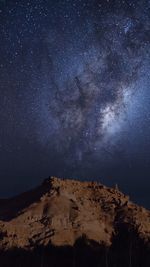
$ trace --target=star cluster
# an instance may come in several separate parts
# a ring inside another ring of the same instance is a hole
[[[1,84],[0,111],[0,141],[1,177],[6,177],[7,182],[13,177],[8,194],[22,190],[27,187],[28,179],[33,176],[30,186],[36,183],[35,178],[39,179],[51,174],[61,176],[98,179],[103,177],[106,183],[115,183],[109,177],[111,176],[127,190],[127,183],[132,193],[135,179],[140,189],[141,181],[137,174],[144,174],[148,182],[149,175],[150,153],[150,96],[149,92],[150,38],[150,1],[144,0],[135,1],[111,0],[106,1],[72,0],[52,1],[54,0],[16,1],[6,0],[0,2],[0,34],[1,38],[0,55],[0,80]],[[2,180],[3,189],[6,185]]]

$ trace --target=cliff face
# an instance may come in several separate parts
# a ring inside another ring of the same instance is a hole
[[[46,252],[49,247],[57,249],[66,247],[70,248],[78,247],[82,244],[80,251],[85,247],[94,251],[98,250],[111,251],[110,255],[116,255],[117,251],[121,256],[126,250],[127,264],[133,259],[132,254],[138,253],[139,248],[149,252],[150,236],[150,212],[145,209],[134,204],[122,193],[117,189],[105,187],[104,185],[93,182],[81,182],[74,180],[65,180],[52,177],[43,182],[43,184],[36,189],[11,199],[3,201],[0,207],[0,243],[1,259],[12,250],[22,251],[33,255],[37,248],[44,248]],[[116,265],[114,258],[107,260],[100,260],[105,262],[100,266],[106,266],[110,260],[114,261],[110,266],[124,266],[119,263],[118,255],[117,258],[118,265]],[[150,262],[147,258],[145,265],[128,265],[131,266],[150,266]],[[58,266],[65,266],[60,262]],[[67,266],[80,266],[79,264]],[[89,261],[85,266],[89,266]],[[36,266],[42,266],[37,263]],[[14,265],[6,265],[9,266],[16,266]],[[51,264],[53,262],[50,258]]]

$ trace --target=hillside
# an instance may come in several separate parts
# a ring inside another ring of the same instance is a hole
[[[142,207],[136,205],[130,201],[128,196],[125,195],[116,188],[109,188],[99,183],[93,182],[82,182],[74,180],[66,180],[52,177],[43,181],[43,184],[35,189],[8,200],[2,201],[0,208],[0,260],[4,266],[18,266],[18,261],[21,266],[36,266],[48,266],[49,262],[53,266],[115,266],[122,267],[141,266],[143,267],[150,266],[149,245],[150,247],[150,212]],[[54,257],[54,255],[60,255],[60,257]]]

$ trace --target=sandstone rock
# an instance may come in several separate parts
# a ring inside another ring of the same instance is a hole
[[[0,207],[0,249],[7,250],[14,248],[21,248],[27,250],[31,250],[38,246],[46,246],[50,244],[57,246],[63,246],[68,245],[73,246],[77,240],[83,236],[88,240],[92,240],[107,247],[111,247],[114,237],[118,235],[119,230],[122,225],[126,226],[129,231],[132,230],[136,233],[139,239],[149,244],[150,238],[150,212],[145,209],[134,204],[129,199],[129,197],[120,192],[117,188],[109,188],[99,183],[93,182],[82,182],[74,180],[66,180],[52,177],[43,181],[43,184],[34,190],[8,200],[3,201]]]

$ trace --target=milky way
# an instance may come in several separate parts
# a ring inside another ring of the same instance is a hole
[[[8,178],[13,172],[16,187],[23,188],[18,184],[17,175],[39,177],[49,174],[82,178],[93,178],[123,175],[120,171],[118,175],[114,170],[123,166],[129,170],[125,172],[125,176],[134,176],[131,170],[142,163],[141,171],[146,171],[149,165],[150,147],[149,133],[150,107],[149,81],[150,49],[150,1],[55,1],[38,1],[1,1],[0,5],[1,11],[0,27],[1,33],[0,66],[1,70],[0,77],[1,81],[0,120],[2,127],[0,132],[1,142],[1,156],[2,161],[1,174]],[[22,183],[26,184],[26,177]]]

